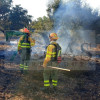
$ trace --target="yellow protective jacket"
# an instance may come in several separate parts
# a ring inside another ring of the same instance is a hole
[[[52,42],[47,48],[46,56],[44,62],[43,61],[43,66],[47,66],[47,63],[52,60],[50,59],[53,57],[55,57],[56,53],[57,52],[53,52],[53,48],[54,50],[55,46],[51,44],[58,44],[56,42]]]
[[[18,43],[18,51],[21,50],[22,47],[21,42],[23,40],[23,36],[21,36]],[[34,46],[35,44],[35,40],[34,40],[30,37],[28,38],[30,42],[30,46]]]

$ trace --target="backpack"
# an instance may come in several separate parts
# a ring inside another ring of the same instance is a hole
[[[62,59],[61,58],[61,48],[59,44],[51,44],[54,45],[56,48],[55,52],[56,50],[56,56],[55,60],[59,63],[61,63]]]
[[[23,39],[19,42],[24,43],[25,42],[30,43],[29,38],[30,37],[26,34],[21,38]]]
[[[61,55],[61,48],[59,44],[49,44],[47,47],[46,45],[46,50],[48,46],[50,45],[54,45],[55,47],[54,53],[55,51],[56,53],[56,57],[51,57],[51,61],[58,61],[56,62],[61,63],[62,60]],[[46,52],[44,52],[44,57],[46,57]]]

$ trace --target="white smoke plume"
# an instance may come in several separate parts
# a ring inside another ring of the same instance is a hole
[[[100,19],[100,17],[99,17],[97,12],[92,13],[92,9],[91,9],[85,5],[86,4],[82,1],[84,0],[62,0],[59,7],[56,12],[55,12],[53,17],[54,19],[54,31],[59,34],[57,35],[61,38],[58,41],[59,43],[62,47],[63,53],[66,53],[66,51],[70,52],[74,54],[78,54],[82,51],[78,51],[79,48],[82,43],[86,42],[90,43],[94,43],[95,41],[95,36],[94,38],[95,33],[94,33],[95,31],[93,29],[94,25],[93,23],[99,19]]]

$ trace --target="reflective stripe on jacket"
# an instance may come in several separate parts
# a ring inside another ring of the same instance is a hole
[[[28,37],[28,41],[23,40],[23,36],[21,37],[20,38],[18,44],[18,50],[20,50],[22,48],[32,48],[30,47],[35,45],[35,40],[31,40],[33,39],[30,37]],[[21,44],[22,39],[23,41]]]
[[[54,42],[52,43],[47,47],[47,51],[45,59],[43,65],[48,65],[46,64],[50,61],[52,61],[53,57],[55,60],[56,55],[55,46],[51,44],[56,44],[58,43]]]

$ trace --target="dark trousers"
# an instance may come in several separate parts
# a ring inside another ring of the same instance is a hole
[[[30,56],[30,52],[27,52],[27,50],[22,50],[21,52],[21,56],[20,69],[23,70],[28,70],[29,66]]]

